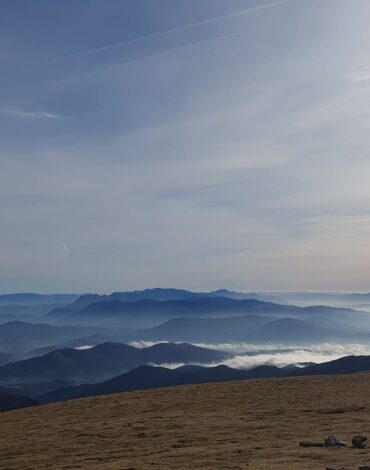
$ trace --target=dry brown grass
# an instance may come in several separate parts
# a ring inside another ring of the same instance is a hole
[[[93,469],[97,468],[118,469],[245,469],[286,470],[323,469],[327,466],[353,468],[370,463],[370,449],[359,450],[349,448],[341,449],[299,448],[298,443],[300,439],[319,440],[330,434],[349,442],[354,434],[370,435],[370,373],[344,376],[279,379],[187,386],[86,399],[1,414],[0,469]]]

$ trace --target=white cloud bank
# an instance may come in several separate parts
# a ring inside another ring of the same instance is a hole
[[[334,360],[344,356],[353,355],[370,355],[370,345],[357,343],[349,344],[324,343],[317,345],[302,345],[296,346],[277,344],[264,345],[242,344],[196,344],[199,346],[220,350],[236,354],[229,359],[221,362],[217,362],[201,365],[212,366],[223,364],[233,368],[242,369],[250,369],[262,365],[273,365],[281,367],[293,364],[297,365],[310,362],[321,363]],[[179,367],[185,364],[173,363],[154,364],[154,365],[171,368]],[[133,345],[145,347],[156,343],[142,342],[138,342]]]

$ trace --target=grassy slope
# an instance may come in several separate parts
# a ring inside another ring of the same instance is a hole
[[[348,442],[355,433],[370,436],[370,373],[345,376],[290,378],[179,387],[86,399],[65,403],[9,412],[1,414],[0,469],[74,469],[78,468],[137,469],[247,469],[284,470],[325,469],[326,466],[356,468],[361,464],[370,464],[370,450],[340,449],[304,449],[297,446],[300,439],[320,440],[330,433]]]

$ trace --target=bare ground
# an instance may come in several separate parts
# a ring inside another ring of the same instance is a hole
[[[0,445],[0,469],[131,469],[234,469],[295,470],[335,468],[357,469],[360,465],[370,465],[370,447],[363,450],[351,449],[300,448],[298,442],[303,439],[320,441],[330,433],[350,444],[352,436],[359,434],[370,437],[370,373],[345,376],[313,377],[263,380],[179,387],[92,398],[4,413],[0,415],[1,430]]]

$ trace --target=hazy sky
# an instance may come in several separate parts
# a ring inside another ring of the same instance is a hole
[[[370,0],[78,0],[0,0],[0,291],[109,291],[158,286],[179,287],[201,290],[223,287],[246,290],[370,290]]]

